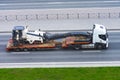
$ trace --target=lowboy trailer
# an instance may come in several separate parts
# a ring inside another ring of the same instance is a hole
[[[53,33],[46,32],[39,30],[34,31],[28,30],[28,27],[20,26],[15,26],[13,30],[12,31],[12,37],[8,42],[6,49],[8,51],[27,51],[31,50],[29,51],[35,50],[33,51],[39,50],[54,49],[58,48],[58,45],[60,49],[74,48],[75,49],[89,48],[100,49],[107,49],[108,47],[108,34],[106,29],[103,25],[95,24],[94,23],[93,28],[91,33],[89,32],[74,32],[58,33],[60,34],[56,33],[53,34]],[[62,41],[58,41],[58,39],[62,39]]]

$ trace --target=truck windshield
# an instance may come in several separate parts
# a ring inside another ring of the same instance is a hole
[[[104,40],[106,40],[108,38],[108,34],[104,35],[100,34],[102,35],[99,35],[99,39],[100,38]]]

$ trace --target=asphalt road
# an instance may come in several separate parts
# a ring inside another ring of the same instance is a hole
[[[6,52],[5,49],[7,42],[10,37],[10,35],[6,35],[2,33],[0,35],[0,63],[26,63],[33,62],[31,63],[42,62],[88,62],[92,61],[90,62],[103,61],[120,61],[120,32],[109,32],[109,42],[110,40],[109,48],[106,50],[53,50],[43,51],[39,51],[23,52]]]
[[[120,7],[120,1],[118,0],[1,0],[0,3],[0,10],[4,10],[15,9],[51,9],[56,8],[54,9],[58,8],[56,9],[61,8],[81,8],[96,7]]]

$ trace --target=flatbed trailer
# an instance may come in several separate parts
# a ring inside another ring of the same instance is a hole
[[[6,51],[32,51],[46,49],[51,49],[56,48],[56,45],[57,43],[53,41],[50,41],[46,43],[36,44],[20,44],[19,46],[15,46],[14,47],[13,42],[11,38],[8,42],[6,49]]]

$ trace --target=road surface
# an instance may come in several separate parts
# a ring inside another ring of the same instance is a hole
[[[0,3],[0,10],[19,9],[51,9],[66,8],[81,8],[96,7],[120,7],[120,1],[118,0],[1,0]]]
[[[110,40],[109,49],[107,50],[53,50],[43,51],[39,51],[23,52],[6,52],[5,49],[7,42],[10,37],[10,35],[4,35],[6,34],[2,35],[1,33],[0,38],[0,63],[28,63],[45,62],[89,62],[106,61],[120,61],[120,32],[109,32],[109,42]]]

